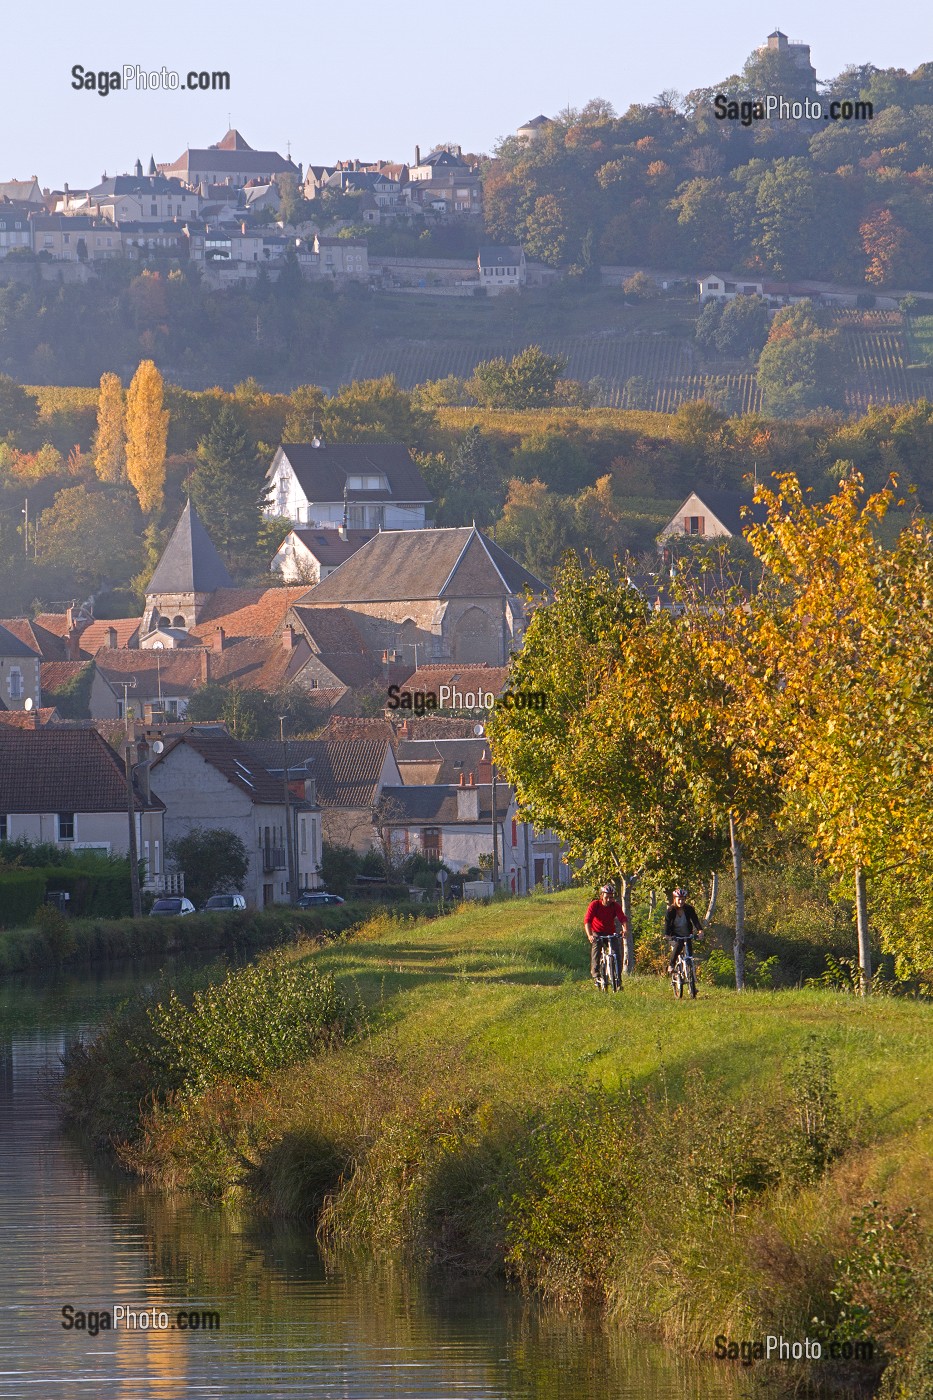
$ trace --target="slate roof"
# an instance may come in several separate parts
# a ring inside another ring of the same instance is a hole
[[[238,741],[220,728],[203,729],[193,729],[166,742],[165,752],[152,763],[153,783],[158,786],[158,768],[180,744],[186,744],[203,759],[226,777],[231,784],[249,795],[255,804],[284,804],[283,783],[273,778],[263,764],[249,750],[248,746]],[[293,799],[293,806],[302,806],[301,801]]]
[[[186,189],[178,179],[157,174],[148,176],[124,175],[110,177],[86,192],[96,201],[129,194],[145,196],[164,195],[194,197],[192,192]]]
[[[93,728],[49,727],[37,729],[16,729],[0,725],[0,791],[3,809],[8,813],[71,812],[125,812],[127,801],[125,774],[120,758]],[[138,810],[165,808],[161,800],[153,796],[147,804],[142,793],[134,787],[134,806]]]
[[[474,737],[470,739],[455,738],[447,739],[399,739],[396,749],[396,759],[407,785],[415,781],[424,783],[425,779],[416,780],[407,776],[415,767],[434,770],[435,775],[427,781],[443,785],[459,785],[461,773],[466,781],[472,772],[476,781],[480,776],[479,766],[481,761],[489,762],[489,740]]]
[[[374,536],[375,532],[362,530],[347,530],[347,540],[341,538],[340,532],[335,529],[295,528],[291,533],[310,553],[320,566],[327,568],[334,568],[359,550],[361,546]]]
[[[762,505],[755,505],[749,492],[727,490],[698,485],[690,493],[679,510],[671,519],[675,522],[682,518],[687,504],[691,496],[696,496],[721,523],[734,535],[740,535],[749,522],[742,519],[742,508],[747,507],[751,512],[750,520],[760,523],[766,518],[766,508]]]
[[[535,594],[546,593],[546,585],[473,527],[409,531],[383,531],[367,543],[352,557],[304,595],[302,606],[342,605],[364,602],[410,601],[460,597],[502,597],[520,595],[528,588]]]
[[[26,658],[35,660],[40,653],[33,646],[28,644],[15,632],[0,623],[0,656],[7,658]]]
[[[398,443],[373,442],[352,444],[325,444],[317,448],[308,443],[283,443],[280,448],[309,502],[343,502],[345,490],[348,499],[430,504],[433,498],[407,447]],[[347,477],[352,474],[384,474],[389,484],[389,490],[369,491],[347,490]],[[278,452],[267,476],[280,459]]]
[[[189,500],[147,587],[147,596],[161,593],[212,592],[218,588],[233,588],[233,582],[195,509]]]
[[[391,826],[423,824],[440,826],[489,824],[492,819],[492,784],[476,784],[473,790],[479,792],[479,815],[477,819],[461,818],[458,813],[458,792],[463,790],[459,785],[387,786],[382,791],[382,800],[386,807],[385,824]],[[497,817],[503,821],[510,807],[513,795],[511,786],[498,782],[496,799]]]
[[[523,252],[520,246],[489,245],[479,248],[479,267],[520,266]]]
[[[371,807],[376,800],[378,782],[390,745],[386,739],[342,740],[298,740],[288,741],[289,770],[304,764],[315,781],[318,804],[323,807],[356,808]],[[281,742],[272,740],[254,742],[244,745],[254,760],[281,772],[283,757]]]

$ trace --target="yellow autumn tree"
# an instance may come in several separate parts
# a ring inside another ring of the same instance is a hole
[[[116,483],[126,479],[125,414],[124,393],[119,376],[114,373],[106,373],[101,377],[96,430],[93,453],[96,474],[103,482]]]
[[[164,499],[166,445],[169,414],[163,407],[163,383],[161,374],[150,359],[139,364],[126,395],[126,468],[129,479],[137,493],[141,510],[148,517],[161,511]]]

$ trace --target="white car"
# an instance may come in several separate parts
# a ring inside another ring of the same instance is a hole
[[[156,899],[150,911],[150,915],[175,916],[192,914],[196,912],[193,903],[187,898],[183,896],[168,896]]]

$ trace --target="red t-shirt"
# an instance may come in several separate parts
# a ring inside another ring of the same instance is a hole
[[[589,925],[594,935],[603,936],[614,934],[617,919],[625,930],[627,922],[621,906],[613,900],[604,906],[600,899],[596,899],[590,903],[587,909],[584,922]]]

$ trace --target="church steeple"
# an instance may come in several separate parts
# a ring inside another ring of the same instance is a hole
[[[217,589],[234,587],[233,581],[189,499],[146,589],[147,617],[157,620],[150,624],[149,630],[158,625],[189,629],[195,625],[208,598]]]

